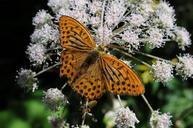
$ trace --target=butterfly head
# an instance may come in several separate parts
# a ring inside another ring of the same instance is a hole
[[[96,51],[101,52],[107,53],[107,47],[106,49],[105,45],[101,44],[96,47]]]

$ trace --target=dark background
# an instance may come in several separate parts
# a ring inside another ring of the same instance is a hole
[[[34,27],[32,25],[32,17],[34,17],[38,10],[43,9],[48,9],[46,3],[47,5],[47,0],[0,0],[0,17],[1,15],[0,22],[0,62],[0,111],[11,109],[16,104],[21,103],[27,99],[27,98],[20,87],[15,84],[16,71],[22,67],[26,68],[25,67],[26,63],[28,63],[25,52],[26,48],[30,41],[30,35],[33,31]],[[188,31],[193,35],[193,0],[174,0],[176,1],[169,0],[170,4],[175,7],[176,13],[177,25],[183,26],[188,29]],[[192,47],[186,51],[193,53]]]

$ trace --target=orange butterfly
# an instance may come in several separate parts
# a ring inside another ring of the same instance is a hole
[[[136,74],[125,64],[119,60],[114,56],[110,55],[106,53],[98,47],[96,47],[96,44],[92,37],[87,28],[83,26],[80,22],[70,17],[66,16],[61,16],[59,20],[60,37],[61,45],[64,49],[61,55],[61,61],[62,65],[60,69],[60,75],[68,77],[68,83],[72,88],[74,90],[79,94],[84,97],[88,100],[95,100],[101,97],[106,90],[118,95],[125,94],[135,96],[144,93],[144,87],[142,83]]]

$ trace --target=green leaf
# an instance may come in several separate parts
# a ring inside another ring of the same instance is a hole
[[[8,128],[31,128],[29,124],[22,120],[18,119],[17,119],[13,121],[8,124]]]

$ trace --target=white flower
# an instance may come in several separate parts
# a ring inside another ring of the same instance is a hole
[[[77,0],[79,1],[75,0],[70,0],[70,5],[71,3],[72,7],[75,7],[73,9],[77,8],[80,9],[86,8],[86,4],[88,4],[88,0]]]
[[[152,65],[153,71],[152,70],[153,76],[158,82],[162,82],[165,83],[172,79],[173,77],[173,66],[170,64],[166,62],[162,61],[156,61],[156,63]]]
[[[185,50],[185,47],[189,47],[191,44],[190,34],[185,28],[181,27],[176,27],[174,30],[175,35],[176,35],[174,40],[178,43],[179,47],[183,50]]]
[[[137,27],[142,25],[146,20],[144,16],[140,14],[133,13],[131,14],[130,15],[127,19],[132,27]]]
[[[149,28],[149,31],[148,29],[146,33],[148,34],[145,36],[145,37],[147,41],[147,44],[149,44],[150,48],[156,48],[154,47],[158,48],[162,47],[165,43],[164,38],[164,34],[160,29],[156,28]]]
[[[52,116],[48,116],[48,121],[52,126],[54,128],[70,128],[69,124],[64,121],[61,117],[58,117],[54,115],[50,115]]]
[[[152,5],[152,1],[145,1],[143,0],[139,2],[141,2],[138,6],[137,4],[135,8],[137,8],[135,10],[139,13],[143,15],[145,17],[149,17],[150,14],[154,12]]]
[[[121,108],[116,111],[115,116],[115,121],[117,128],[126,128],[130,127],[135,128],[135,123],[139,123],[139,121],[136,117],[135,113],[134,113],[127,107],[125,108]]]
[[[99,0],[94,0],[89,4],[90,6],[89,5],[90,13],[94,14],[98,13],[102,11],[102,2]]]
[[[115,25],[118,25],[119,21],[120,23],[121,17],[122,19],[125,12],[126,12],[127,6],[128,1],[124,0],[115,0],[111,1],[109,4],[108,2],[107,8],[105,14],[105,19],[108,26],[111,27]]]
[[[48,24],[52,23],[52,21],[53,17],[48,13],[44,10],[39,10],[41,11],[38,11],[36,15],[33,19],[32,24],[35,26],[43,25],[47,23]]]
[[[139,48],[140,44],[139,37],[138,38],[138,33],[137,33],[133,31],[128,30],[126,31],[122,34],[121,33],[122,40],[126,41],[126,43],[124,43],[124,46],[130,49],[130,52],[132,52],[132,48],[133,49],[137,50]]]
[[[38,83],[38,79],[36,78],[35,77],[36,73],[31,70],[25,69],[20,69],[20,72],[19,70],[17,77],[16,75],[17,84],[19,85],[23,88],[27,88],[28,92],[30,90],[32,90],[33,93],[38,87],[37,84]]]
[[[56,88],[51,88],[46,91],[48,92],[45,92],[45,95],[43,99],[44,103],[45,103],[53,110],[57,110],[60,106],[65,104],[66,102],[67,104],[67,101],[65,97],[61,91]]]
[[[34,43],[42,43],[47,44],[49,42],[53,42],[51,41],[56,42],[59,40],[59,34],[58,30],[47,24],[46,24],[40,28],[35,29],[32,35],[31,36],[31,41]]]
[[[174,7],[169,6],[171,5],[165,1],[161,1],[158,5],[157,10],[161,11],[168,14],[168,15],[172,15],[171,16],[175,14],[174,12],[175,12],[173,8]]]
[[[170,119],[172,116],[168,113],[160,114],[160,112],[158,111],[154,111],[151,116],[150,121],[151,128],[171,128],[169,127],[173,124],[172,123]]]
[[[77,10],[79,9],[71,10],[62,8],[58,11],[57,15],[57,19],[58,19],[63,15],[69,16],[77,20],[83,24],[84,24],[88,23],[89,19],[89,15],[87,14],[85,10]]]
[[[101,19],[99,16],[92,16],[91,18],[90,16],[90,21],[89,21],[92,26],[94,27],[98,27],[100,25]]]
[[[29,58],[30,62],[31,62],[35,65],[40,65],[44,63],[46,59],[46,47],[45,49],[44,45],[40,44],[30,44],[30,46],[28,46],[27,53],[29,56]]]
[[[161,1],[156,10],[156,12],[155,12],[158,17],[158,21],[157,21],[159,24],[160,22],[164,29],[165,28],[170,28],[170,29],[174,27],[174,22],[176,21],[175,19],[175,15],[173,7],[170,7],[170,6],[167,2],[163,1]]]
[[[99,44],[100,43],[108,44],[111,43],[112,39],[109,37],[112,36],[112,30],[111,29],[107,27],[107,25],[104,26],[102,26],[104,27],[100,26],[97,31],[97,36],[98,40],[100,40]]]
[[[178,56],[178,60],[180,61],[176,64],[176,70],[178,75],[180,75],[185,79],[187,79],[189,77],[193,77],[193,56],[189,54],[186,54],[182,56]]]
[[[58,10],[62,8],[67,8],[69,5],[69,0],[49,0],[47,4],[56,14]]]

